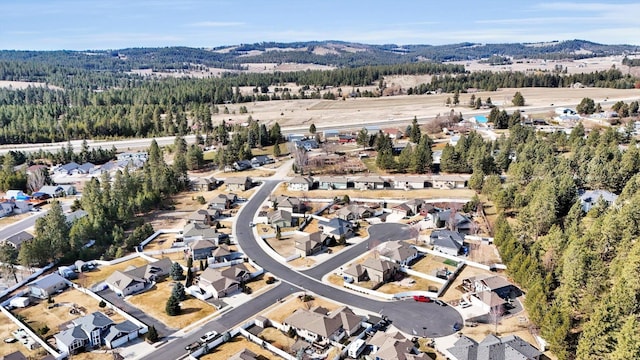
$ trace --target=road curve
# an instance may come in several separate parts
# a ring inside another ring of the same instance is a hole
[[[238,215],[235,232],[236,238],[245,255],[252,259],[267,271],[279,278],[323,297],[345,304],[388,316],[396,327],[409,334],[424,335],[431,337],[439,337],[449,335],[455,332],[451,326],[456,322],[463,322],[460,314],[453,308],[449,306],[444,307],[431,303],[419,303],[412,301],[397,301],[391,302],[375,300],[369,297],[359,295],[325,284],[318,280],[294,270],[277,260],[271,257],[261,248],[253,234],[253,230],[250,225],[254,216],[266,198],[279,183],[279,181],[267,180],[243,207]]]

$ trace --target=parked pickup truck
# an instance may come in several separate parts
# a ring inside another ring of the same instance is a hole
[[[198,348],[202,345],[200,341],[196,341],[196,342],[190,344],[186,346],[185,345],[185,350],[189,351],[189,352],[193,351]]]

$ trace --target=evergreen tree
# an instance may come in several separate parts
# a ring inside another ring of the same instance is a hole
[[[171,296],[181,301],[186,299],[186,297],[185,288],[181,282],[176,282],[173,287]]]
[[[169,316],[175,316],[180,314],[181,312],[180,302],[177,298],[172,295],[171,295],[166,302],[165,311]]]
[[[512,104],[515,106],[520,106],[518,107],[525,106],[525,100],[521,93],[518,90],[518,93],[517,91],[512,99]]]
[[[175,262],[171,266],[170,270],[170,274],[171,278],[175,281],[179,281],[184,279],[184,271],[182,267],[179,263]]]
[[[416,144],[420,141],[421,135],[421,131],[419,125],[417,121],[417,117],[415,115],[414,117],[411,126],[410,138],[411,142],[415,143]]]

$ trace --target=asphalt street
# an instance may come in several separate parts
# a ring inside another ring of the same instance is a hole
[[[399,301],[389,302],[376,300],[369,297],[359,295],[325,284],[309,275],[298,272],[291,269],[270,256],[258,245],[250,225],[256,212],[274,188],[278,185],[279,181],[265,181],[256,193],[243,207],[238,216],[236,231],[236,237],[244,253],[267,271],[282,279],[323,297],[345,304],[388,316],[396,327],[410,334],[427,327],[427,336],[434,337],[446,336],[455,333],[452,327],[455,322],[463,322],[460,314],[450,306],[439,306],[432,303],[419,303],[412,301]],[[326,269],[334,264],[325,264]]]
[[[45,215],[48,211],[41,211],[39,212],[34,212],[30,213],[29,217],[26,218],[17,222],[4,227],[0,229],[0,239],[4,239],[28,228],[34,226],[37,219]]]

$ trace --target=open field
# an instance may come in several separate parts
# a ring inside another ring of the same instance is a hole
[[[337,309],[339,305],[327,299],[317,297],[310,301],[304,302],[296,297],[290,297],[288,300],[264,314],[263,316],[281,323],[298,308],[308,307],[309,308],[317,306],[323,307],[331,311]]]
[[[245,349],[249,350],[265,359],[282,359],[276,355],[241,336],[235,336],[227,342],[213,349],[210,353],[199,358],[201,360],[206,360],[229,359],[235,354]]]
[[[109,277],[115,270],[124,271],[127,267],[132,266],[138,267],[149,263],[144,259],[138,257],[130,260],[126,261],[110,266],[105,266],[97,267],[95,270],[79,274],[79,278],[73,281],[85,287],[89,287],[102,281]]]
[[[215,309],[211,306],[200,300],[188,295],[186,300],[181,301],[182,314],[175,316],[170,316],[166,314],[165,307],[167,300],[170,296],[174,282],[168,279],[158,283],[150,290],[143,293],[131,296],[127,301],[154,318],[162,322],[169,327],[174,328],[182,328],[196,321],[214,313]]]
[[[52,90],[64,90],[57,86],[40,82],[18,81],[14,81],[0,80],[0,88],[10,88],[16,90],[23,90],[29,87],[35,88],[38,87],[48,88]]]
[[[144,248],[145,251],[163,250],[170,249],[172,244],[176,238],[176,234],[161,234],[146,245]]]
[[[47,355],[45,350],[41,348],[34,350],[29,350],[23,345],[19,342],[10,343],[6,343],[2,342],[0,349],[0,356],[9,354],[16,351],[21,351],[24,355],[28,357],[32,356],[36,358],[41,358]],[[13,323],[8,317],[3,314],[0,314],[0,341],[7,338],[13,337],[11,332],[19,328]]]
[[[289,265],[299,268],[302,267],[310,267],[314,265],[315,265],[316,261],[311,257],[307,256],[308,257],[301,257],[292,261],[289,262]]]
[[[435,95],[404,95],[375,98],[351,98],[344,100],[288,100],[226,105],[232,113],[233,109],[239,114],[239,106],[246,106],[251,116],[259,119],[268,126],[277,121],[284,130],[291,131],[306,132],[312,122],[321,130],[350,124],[355,128],[372,125],[377,121],[386,121],[395,119],[395,123],[383,125],[387,127],[406,125],[416,115],[419,119],[430,118],[440,115],[448,114],[451,109],[445,105],[446,99],[453,94],[439,94]],[[499,106],[506,105],[508,110],[514,109],[510,103],[514,93],[520,91],[528,104],[522,109],[533,108],[546,108],[552,106],[565,106],[574,107],[586,96],[599,103],[605,99],[613,100],[636,99],[638,95],[638,90],[607,89],[599,88],[522,88],[518,89],[507,88],[491,92],[482,91],[474,94],[483,99],[491,97],[493,103]],[[248,114],[234,115],[220,113],[213,116],[214,124],[224,120],[245,121]],[[487,114],[489,110],[473,110],[464,105],[460,105],[454,108],[455,112],[462,112],[465,117],[475,114]],[[472,94],[460,94],[460,104],[466,104]]]
[[[41,300],[37,303],[24,308],[14,310],[14,314],[26,317],[28,323],[32,329],[37,330],[45,326],[49,328],[48,332],[44,334],[44,337],[55,334],[59,332],[59,326],[71,321],[79,317],[98,311],[102,311],[117,323],[125,320],[122,316],[115,312],[107,309],[100,309],[97,300],[75,289],[68,289],[52,298],[54,299],[54,307],[50,308],[46,300]],[[74,304],[77,309],[81,310],[81,314],[71,314],[70,311],[73,307]]]

